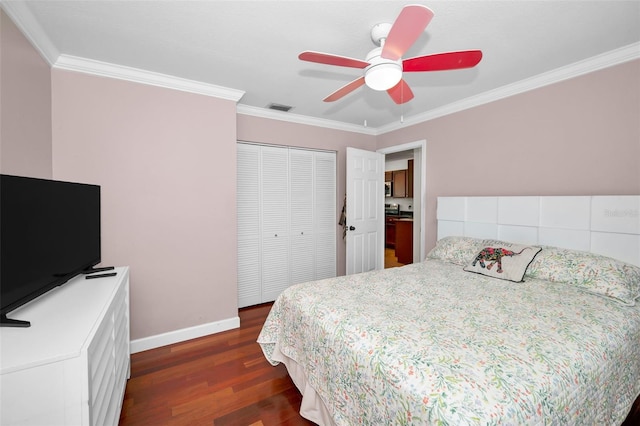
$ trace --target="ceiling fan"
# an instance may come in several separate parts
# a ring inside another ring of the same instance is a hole
[[[334,102],[365,84],[374,90],[382,91],[386,90],[395,103],[402,104],[411,100],[415,96],[402,76],[404,72],[413,72],[436,71],[469,68],[479,64],[483,53],[479,50],[451,52],[402,59],[402,55],[409,49],[433,18],[434,14],[429,8],[421,5],[406,5],[393,24],[384,23],[375,25],[371,31],[371,40],[378,46],[368,53],[365,60],[312,51],[305,51],[298,56],[300,60],[338,66],[364,69],[364,75],[352,81],[324,98],[324,102]]]

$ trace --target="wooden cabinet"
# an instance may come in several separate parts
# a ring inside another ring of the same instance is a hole
[[[385,172],[385,182],[389,181],[393,182],[392,196],[395,198],[413,198],[413,192],[414,166],[414,160],[408,160],[408,168],[404,170],[389,171]]]
[[[412,198],[413,198],[414,186],[414,160],[410,159],[409,161],[408,159],[407,180],[407,197]]]
[[[87,280],[81,275],[12,312],[12,316],[31,321],[31,328],[1,328],[0,341],[2,349],[2,363],[0,367],[0,425],[118,425],[126,384],[130,371],[129,300],[129,271],[127,267],[115,268],[116,276]]]
[[[396,218],[391,217],[387,217],[385,221],[385,246],[389,248],[394,248],[396,243]]]
[[[407,197],[407,170],[397,170],[393,172],[393,197],[398,198],[403,198]]]
[[[396,240],[395,247],[395,253],[399,263],[408,264],[413,263],[413,219],[398,219],[395,224],[395,236]]]

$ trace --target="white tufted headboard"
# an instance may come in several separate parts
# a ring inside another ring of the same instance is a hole
[[[591,252],[607,256],[640,266],[640,196],[500,196],[496,197],[437,197],[438,239],[453,235],[481,238],[491,238],[519,243],[546,245]]]

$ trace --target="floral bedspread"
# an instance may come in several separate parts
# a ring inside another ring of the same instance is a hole
[[[533,279],[517,283],[464,272],[460,266],[438,260],[428,260],[419,264],[301,284],[287,288],[275,302],[258,339],[268,360],[275,365],[272,355],[276,347],[303,367],[310,385],[316,390],[338,425],[436,424],[443,425],[481,424],[554,425],[621,424],[640,390],[640,306],[627,307],[569,285]]]

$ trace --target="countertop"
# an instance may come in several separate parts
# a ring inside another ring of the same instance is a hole
[[[402,219],[413,220],[413,212],[411,211],[400,211],[399,214],[385,214],[386,219],[387,218],[394,218],[398,220]]]

